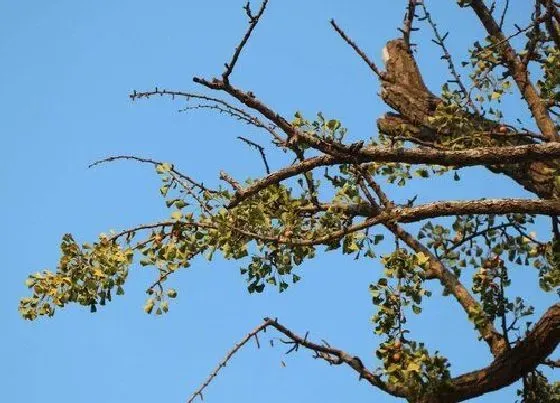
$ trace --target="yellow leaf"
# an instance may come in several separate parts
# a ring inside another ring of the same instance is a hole
[[[417,252],[416,255],[418,263],[419,266],[423,266],[429,261],[429,257],[427,256],[422,252]]]
[[[106,277],[105,273],[98,267],[95,267],[93,270],[93,274],[98,277]]]
[[[414,362],[410,362],[407,367],[408,372],[409,371],[418,372],[420,371],[420,365],[418,363]]]

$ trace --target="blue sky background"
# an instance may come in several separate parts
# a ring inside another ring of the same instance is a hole
[[[184,104],[165,99],[129,102],[130,91],[160,88],[198,91],[191,77],[218,75],[247,26],[241,0],[106,1],[5,1],[0,1],[0,51],[3,59],[0,80],[0,181],[3,191],[0,213],[3,276],[0,309],[4,330],[0,339],[0,400],[9,402],[105,403],[136,402],[183,402],[202,381],[226,352],[265,316],[274,316],[294,330],[361,356],[373,368],[376,344],[369,319],[373,312],[367,285],[378,278],[381,268],[377,261],[356,261],[332,251],[302,266],[303,280],[280,296],[275,290],[249,296],[237,262],[199,261],[169,281],[180,293],[166,317],[154,317],[143,314],[144,291],[157,274],[148,268],[133,268],[123,296],[93,315],[79,307],[67,307],[52,319],[25,323],[17,314],[18,299],[27,293],[23,280],[32,272],[56,265],[61,234],[71,231],[79,242],[95,239],[99,233],[165,218],[168,214],[158,192],[159,180],[152,168],[128,162],[88,169],[88,164],[111,154],[134,154],[175,163],[183,172],[214,184],[221,169],[239,178],[263,174],[261,159],[235,138],[244,134],[265,145],[268,137],[224,117],[205,112],[177,113]],[[328,26],[332,16],[380,64],[380,51],[387,40],[396,37],[406,2],[306,0],[274,0],[239,61],[232,83],[249,90],[289,118],[298,109],[311,116],[318,111],[341,120],[350,131],[351,140],[375,134],[375,120],[388,110],[377,97],[378,84],[361,61]],[[204,395],[207,402],[396,402],[360,381],[350,369],[313,360],[307,351],[284,356],[282,347],[270,348],[263,336],[260,350],[252,343],[239,353]],[[430,284],[435,294],[425,305],[425,314],[409,322],[415,338],[450,358],[454,375],[484,366],[492,360],[486,346],[476,341],[476,334],[455,300],[441,297],[439,284]],[[529,196],[508,181],[475,168],[467,170],[458,184],[443,177],[391,193],[398,202],[419,193],[419,201],[504,196]],[[433,14],[443,30],[450,29],[449,47],[463,57],[474,35],[484,35],[470,10],[459,10],[454,1],[431,1]],[[425,28],[416,37],[423,38],[418,58],[429,86],[436,91],[448,75]],[[524,294],[541,314],[554,299],[539,292],[534,271],[526,269],[513,272],[514,290]],[[479,398],[480,402],[515,401],[515,387]],[[509,21],[529,18],[529,2],[516,2]],[[515,95],[506,104],[506,116],[525,118]],[[282,165],[281,155],[270,156],[274,168]],[[540,234],[547,235],[547,227],[542,225]]]

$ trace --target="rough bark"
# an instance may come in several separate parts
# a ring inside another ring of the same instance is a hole
[[[406,48],[402,40],[389,41],[386,49],[389,55],[386,75],[389,79],[381,81],[381,96],[384,102],[399,113],[387,115],[379,119],[377,123],[380,132],[392,137],[399,137],[404,133],[429,145],[437,146],[438,133],[428,119],[434,115],[435,108],[442,100],[433,95],[425,86],[413,56]],[[558,197],[554,191],[554,178],[556,170],[560,167],[557,160],[547,161],[537,161],[512,165],[487,165],[490,171],[508,176],[528,190],[542,198]],[[535,144],[532,139],[520,136],[515,139],[520,144]],[[497,123],[485,119],[483,125],[488,127],[497,126]],[[537,103],[533,103],[538,110]]]
[[[560,341],[560,304],[555,304],[548,309],[525,339],[513,348],[500,354],[488,367],[462,375],[452,380],[452,390],[446,394],[431,398],[430,402],[456,402],[474,398],[489,392],[501,389],[511,384],[533,370],[553,352]]]

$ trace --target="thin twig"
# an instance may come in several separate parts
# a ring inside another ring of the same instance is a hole
[[[250,8],[250,2],[247,2],[244,8],[249,18],[249,27],[244,36],[235,50],[230,62],[225,64],[225,70],[222,74],[222,80],[227,83],[230,75],[233,70],[241,52],[251,35],[251,34],[258,23],[266,8],[268,0],[264,0],[259,10],[256,15],[253,15]]]
[[[173,99],[176,97],[184,98],[188,101],[192,99],[196,99],[215,103],[215,105],[201,105],[186,107],[180,110],[181,111],[196,109],[216,109],[246,123],[266,130],[272,135],[278,144],[284,144],[285,140],[274,130],[275,126],[271,124],[266,124],[256,117],[252,115],[245,110],[235,106],[228,102],[220,98],[212,97],[205,95],[187,92],[162,89],[155,88],[153,91],[137,92],[136,90],[128,96],[133,100],[144,98],[149,98],[156,95],[165,96],[169,96]]]
[[[417,3],[417,0],[408,0],[407,10],[404,19],[403,28],[398,28],[403,34],[403,39],[408,50],[412,52],[410,40],[411,32],[418,29],[413,27],[413,24],[415,16],[416,6],[419,4],[423,4],[423,2]]]
[[[266,156],[264,147],[244,137],[240,136],[236,137],[241,140],[247,144],[257,149],[259,152],[263,161],[267,175],[270,174],[270,171]]]
[[[362,59],[369,67],[372,72],[374,72],[382,81],[384,78],[384,73],[379,70],[373,61],[371,61],[367,55],[363,52],[353,40],[349,38],[345,32],[339,27],[333,19],[329,22],[335,30],[342,38],[346,43],[350,45],[353,49]]]
[[[507,14],[509,7],[510,0],[506,0],[505,5],[501,14],[500,20],[499,24],[500,30],[503,29],[504,21],[505,23],[505,18]]]
[[[235,354],[253,338],[257,339],[258,334],[266,331],[268,327],[273,327],[290,340],[284,340],[280,339],[281,343],[293,345],[287,352],[297,351],[299,346],[301,346],[315,353],[314,357],[335,365],[346,364],[359,374],[360,379],[365,379],[372,385],[397,397],[405,397],[409,391],[405,388],[382,381],[380,377],[367,369],[363,364],[361,359],[357,356],[353,356],[341,350],[331,347],[328,343],[318,344],[307,340],[308,333],[303,337],[298,335],[277,321],[277,319],[273,319],[266,317],[260,325],[250,332],[227,353],[224,359],[221,360],[215,369],[204,382],[191,396],[186,403],[192,403],[198,396],[202,401],[203,397],[202,393],[218,375],[222,368],[226,367],[229,362]]]
[[[187,401],[187,403],[192,403],[198,396],[203,401],[203,397],[202,393],[208,386],[212,381],[218,374],[222,368],[226,367],[228,363],[231,359],[243,346],[249,342],[252,337],[256,338],[257,334],[265,330],[270,324],[265,321],[250,332],[238,343],[226,354],[225,358],[221,361],[216,368],[205,381],[191,396]]]
[[[480,115],[480,111],[476,107],[473,102],[469,93],[463,83],[460,75],[456,68],[451,55],[447,48],[445,41],[448,35],[448,33],[441,35],[434,20],[428,10],[425,3],[423,1],[420,5],[424,13],[423,21],[425,19],[431,27],[435,37],[434,43],[440,47],[443,53],[442,57],[447,63],[448,69],[453,77],[453,82],[457,84],[463,96],[467,103],[477,115]]]
[[[156,166],[163,164],[163,163],[152,159],[140,157],[132,155],[120,155],[116,156],[111,156],[91,163],[88,167],[91,168],[98,165],[119,160],[133,160],[138,162],[150,164]],[[199,189],[200,191],[212,193],[217,193],[217,191],[209,188],[198,182],[194,180],[190,177],[186,175],[175,169],[175,168],[172,164],[170,172],[171,172],[178,177],[188,182],[192,186]]]

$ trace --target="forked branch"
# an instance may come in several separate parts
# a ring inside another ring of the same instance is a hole
[[[261,6],[256,15],[253,15],[251,10],[249,0],[246,4],[244,8],[249,19],[249,26],[244,36],[235,50],[230,61],[225,64],[225,70],[222,74],[222,79],[225,83],[229,81],[229,77],[233,70],[236,64],[240,54],[243,48],[249,39],[253,31],[258,23],[266,8],[268,0],[264,0]]]
[[[272,327],[289,339],[282,342],[293,345],[287,353],[297,350],[300,346],[314,352],[314,358],[323,360],[333,365],[346,364],[358,374],[360,379],[365,379],[373,386],[378,388],[396,397],[406,397],[408,393],[406,389],[397,385],[386,383],[364,366],[361,359],[342,350],[332,347],[325,342],[320,344],[307,340],[307,334],[303,337],[298,335],[276,320],[266,317],[262,323],[249,333],[231,349],[203,383],[191,396],[186,403],[193,403],[198,396],[202,401],[204,391],[223,368],[225,368],[229,362],[238,351],[252,339],[254,338],[259,348],[258,334],[266,332],[267,328]]]

